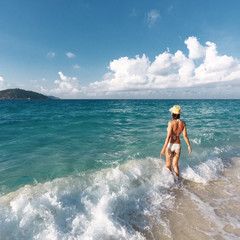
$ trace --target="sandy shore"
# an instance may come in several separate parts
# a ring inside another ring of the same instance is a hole
[[[240,239],[240,177],[239,173],[240,169],[240,158],[234,158],[231,162],[231,166],[224,169],[221,179],[213,181],[205,185],[184,180],[179,184],[180,186],[173,190],[172,194],[175,196],[175,201],[174,206],[171,210],[164,213],[162,217],[163,223],[161,224],[155,224],[151,232],[146,231],[144,236],[148,239],[175,240],[214,240],[234,240]]]

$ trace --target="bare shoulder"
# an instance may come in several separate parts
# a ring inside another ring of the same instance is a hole
[[[186,125],[185,121],[181,120],[183,126],[185,127]]]
[[[168,131],[171,131],[169,130],[173,128],[173,124],[172,121],[169,121],[168,124]]]

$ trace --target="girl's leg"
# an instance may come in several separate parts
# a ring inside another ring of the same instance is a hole
[[[180,151],[178,152],[174,152],[173,157],[173,169],[177,176],[179,176],[179,170],[178,163],[180,156]]]
[[[165,157],[166,155],[166,166],[171,172],[172,158],[172,152],[168,149],[170,148],[166,148]]]

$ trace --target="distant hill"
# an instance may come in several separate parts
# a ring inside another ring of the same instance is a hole
[[[59,100],[60,98],[53,96],[47,95],[48,98],[55,100]]]
[[[31,91],[27,91],[22,89],[6,89],[8,90],[4,90],[0,91],[0,99],[3,100],[16,100],[33,99],[43,99],[48,100],[53,99],[53,97],[49,97],[39,93]]]

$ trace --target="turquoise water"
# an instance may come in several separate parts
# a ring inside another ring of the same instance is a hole
[[[15,239],[98,239],[116,239],[145,239],[140,229],[145,229],[148,225],[144,211],[148,212],[147,216],[154,217],[157,211],[160,225],[162,220],[161,215],[162,210],[170,208],[172,204],[160,205],[164,198],[170,199],[172,195],[165,190],[171,190],[174,184],[173,178],[164,171],[164,158],[160,159],[160,152],[165,140],[167,128],[167,122],[172,119],[168,110],[175,104],[181,105],[182,109],[181,119],[186,121],[193,153],[188,156],[186,143],[181,138],[183,147],[180,163],[180,169],[182,176],[190,181],[206,183],[220,177],[220,172],[229,164],[232,157],[238,156],[240,139],[239,100],[59,100],[55,101],[0,101],[0,202],[3,213],[0,222],[5,228],[1,239],[7,239],[8,229],[17,224],[17,228],[10,237],[19,236]],[[106,220],[111,227],[102,231],[97,227],[100,220],[93,218],[96,214]],[[29,207],[32,214],[26,218],[22,209]],[[128,207],[121,213],[115,210],[123,207],[126,203]],[[43,214],[42,205],[49,215],[50,220]],[[139,221],[130,215],[140,216],[144,219]],[[29,224],[33,221],[39,222],[35,227]],[[24,204],[20,199],[27,194]],[[5,199],[13,193],[15,198]],[[155,199],[158,204],[154,204],[150,199]],[[204,162],[208,169],[201,167]],[[29,202],[29,194],[33,200]],[[46,226],[52,226],[51,230]],[[60,219],[65,219],[62,223]]]

